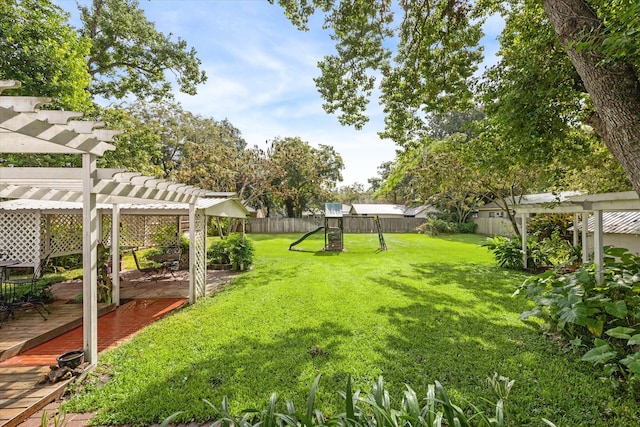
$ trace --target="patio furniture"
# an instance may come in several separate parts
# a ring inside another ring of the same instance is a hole
[[[131,251],[136,265],[136,269],[140,272],[143,273],[143,276],[150,276],[159,272],[165,267],[161,266],[152,265],[148,266],[141,266],[137,256],[136,251],[132,249]]]
[[[163,253],[149,257],[149,259],[162,264],[165,271],[169,271],[174,278],[175,276],[175,271],[179,270],[180,266],[180,262],[182,254],[182,246],[170,246],[166,248]]]
[[[45,313],[50,313],[45,304],[46,298],[43,289],[36,284],[41,280],[50,257],[48,253],[40,262],[34,270],[33,275],[29,277],[12,279],[8,277],[4,277],[4,287],[9,288],[9,292],[12,293],[12,298],[10,303],[11,311],[22,310],[33,308],[39,313],[43,320],[47,320]]]
[[[20,264],[20,260],[12,259],[8,259],[5,257],[1,259],[0,260],[0,278],[3,279],[8,278],[8,273],[7,268],[15,265]],[[2,257],[1,254],[0,257]]]
[[[2,323],[10,318],[15,318],[13,311],[12,303],[15,299],[15,285],[2,283],[2,278],[0,278],[0,328],[2,327]]]

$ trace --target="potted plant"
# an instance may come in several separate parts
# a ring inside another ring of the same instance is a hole
[[[229,252],[225,240],[220,240],[215,242],[211,245],[207,251],[207,257],[209,260],[209,266],[214,269],[220,270],[231,269],[231,261],[229,256]]]
[[[229,254],[230,261],[234,270],[244,270],[252,264],[254,251],[252,242],[245,236],[239,233],[233,233],[227,238],[226,243]]]

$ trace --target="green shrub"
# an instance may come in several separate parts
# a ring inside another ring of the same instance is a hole
[[[253,262],[254,249],[253,244],[247,237],[240,233],[231,233],[226,240],[227,250],[228,248],[229,258],[233,269],[238,270],[248,268]]]
[[[520,318],[524,320],[531,316],[537,316],[548,320],[551,328],[561,332],[569,338],[572,345],[587,350],[582,359],[603,367],[605,374],[622,378],[636,386],[640,384],[640,258],[621,248],[605,247],[605,259],[602,284],[598,284],[597,273],[593,264],[585,265],[570,273],[562,274],[552,270],[526,280],[515,293],[524,295],[535,302],[536,306],[533,310],[522,313]]]
[[[207,256],[209,263],[220,264],[232,264],[232,268],[238,270],[246,268],[252,264],[254,252],[253,243],[246,237],[239,233],[233,233],[224,240],[219,240],[210,245],[207,251]]]
[[[501,236],[496,236],[486,239],[481,245],[492,251],[495,259],[500,267],[516,270],[524,270],[523,253],[520,240],[512,239]],[[553,242],[546,240],[539,242],[534,238],[527,239],[527,269],[534,271],[548,268],[554,265],[553,261],[557,247]],[[566,264],[566,261],[561,264]],[[566,257],[561,259],[565,260]]]
[[[230,264],[229,254],[227,249],[226,240],[218,240],[213,242],[207,250],[207,254],[208,264]]]
[[[437,218],[429,218],[416,229],[418,232],[434,236],[442,234],[465,233],[471,234],[475,233],[477,226],[475,223],[457,223]]]
[[[571,214],[540,214],[533,217],[528,221],[527,226],[528,233],[539,241],[552,238],[554,235],[561,240],[570,241],[572,240],[573,232],[568,230],[573,224]]]
[[[521,245],[519,241],[510,239],[502,236],[495,236],[487,239],[479,245],[485,247],[493,253],[495,259],[500,267],[516,270],[521,270],[524,268],[523,253],[521,249]]]
[[[474,222],[466,222],[462,223],[454,223],[456,227],[456,233],[469,234],[473,234],[476,232],[477,228],[478,225]]]

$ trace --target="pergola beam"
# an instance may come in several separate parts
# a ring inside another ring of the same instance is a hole
[[[532,213],[572,213],[577,219],[577,213],[581,214],[583,254],[582,255],[584,263],[588,262],[589,258],[587,233],[589,213],[593,211],[594,223],[594,262],[596,266],[598,283],[603,283],[604,255],[603,211],[635,211],[640,210],[640,199],[635,191],[627,192],[609,193],[590,195],[578,195],[569,197],[566,201],[549,206],[544,204],[520,206],[515,206],[515,211],[523,216]],[[526,257],[526,243],[523,237],[522,249]],[[523,229],[526,227],[523,219]],[[577,227],[576,221],[573,227]]]

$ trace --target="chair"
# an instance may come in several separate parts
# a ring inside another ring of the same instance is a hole
[[[6,284],[2,283],[2,278],[0,278],[0,328],[2,327],[2,323],[10,318],[15,318],[12,305],[16,298],[15,284]]]
[[[132,254],[136,265],[136,269],[140,272],[143,273],[143,276],[149,276],[153,274],[155,274],[161,271],[163,267],[151,266],[141,267],[136,253],[132,248]]]
[[[9,312],[7,315],[13,315],[13,311],[18,310],[25,310],[33,307],[43,319],[47,320],[44,312],[51,314],[45,305],[46,298],[43,289],[38,287],[37,284],[42,278],[45,269],[49,261],[50,253],[43,258],[41,259],[38,265],[35,269],[31,277],[13,279],[5,278],[4,282],[10,297],[9,308]]]
[[[169,271],[172,276],[175,277],[175,272],[179,270],[180,266],[180,262],[182,254],[182,246],[168,246],[164,252],[166,259],[164,263],[165,268]]]

